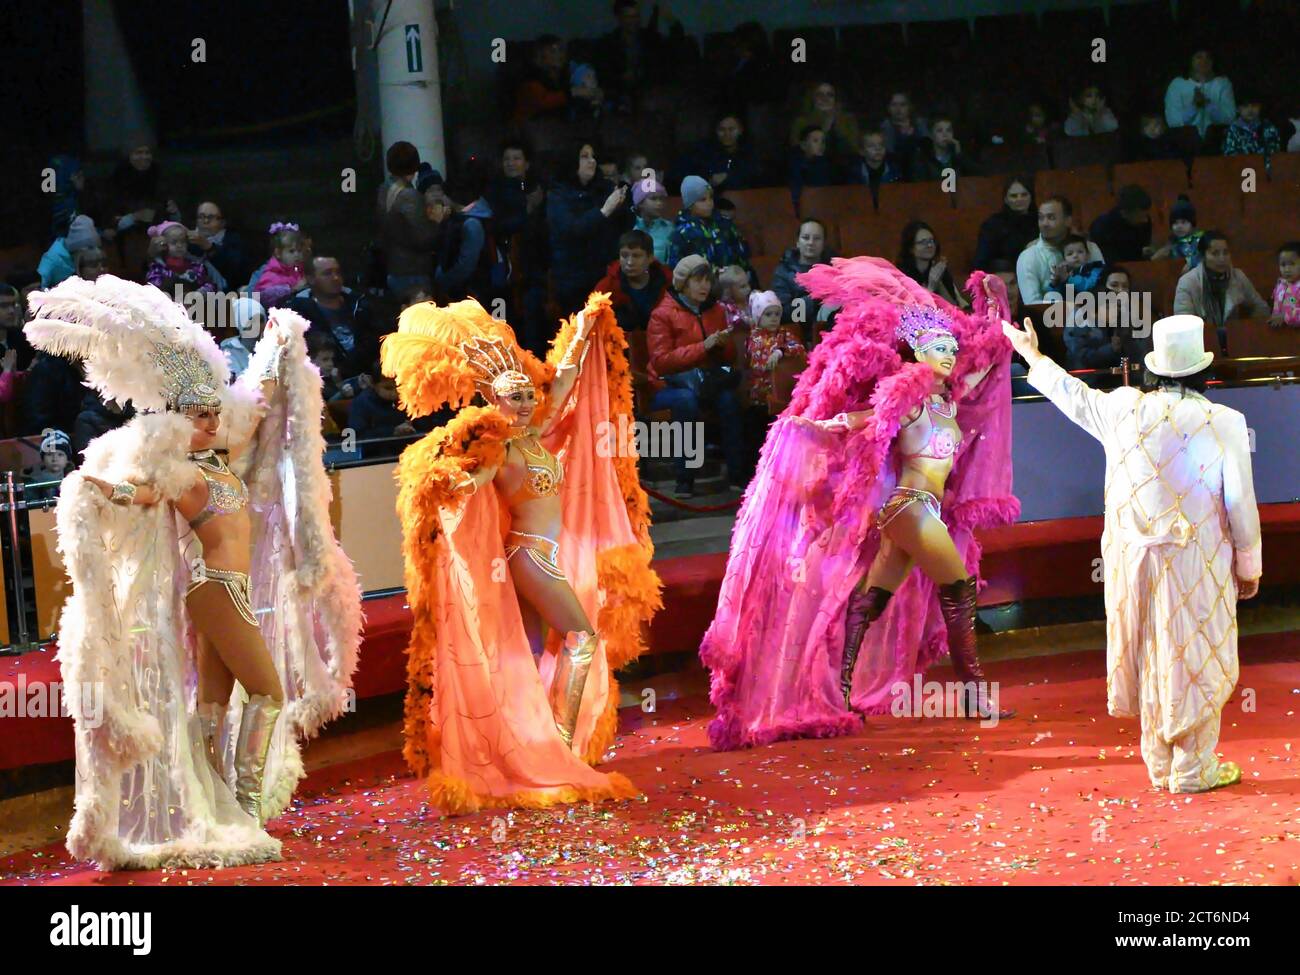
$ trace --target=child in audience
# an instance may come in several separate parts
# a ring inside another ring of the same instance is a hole
[[[1171,232],[1168,243],[1153,253],[1151,259],[1183,258],[1186,262],[1184,272],[1194,269],[1201,261],[1199,242],[1205,231],[1196,229],[1196,212],[1188,197],[1181,195],[1170,211],[1170,222]]]
[[[1104,261],[1088,261],[1088,239],[1079,234],[1071,234],[1066,237],[1062,246],[1064,262],[1069,270],[1069,275],[1063,287],[1051,283],[1044,293],[1049,297],[1064,297],[1068,288],[1072,288],[1076,296],[1094,292],[1101,284],[1104,271],[1106,266]]]
[[[667,261],[669,239],[673,230],[673,223],[663,216],[667,198],[664,186],[656,180],[642,177],[632,182],[632,192],[633,208],[636,215],[634,229],[643,231],[649,235],[653,242],[655,259],[662,263]]]
[[[165,221],[148,228],[150,261],[146,276],[147,282],[161,289],[172,297],[177,284],[187,293],[192,291],[215,292],[217,288],[210,275],[205,261],[190,256],[188,229],[176,221]]]
[[[306,282],[303,269],[306,250],[305,240],[297,224],[276,222],[268,229],[272,250],[272,258],[263,268],[257,280],[256,290],[263,306],[270,308],[286,302],[296,292],[306,286]]]
[[[1262,154],[1267,158],[1280,150],[1281,141],[1278,129],[1272,123],[1261,119],[1262,100],[1252,94],[1247,94],[1237,100],[1237,116],[1227,130],[1223,142],[1223,152],[1224,156],[1254,154]]]
[[[395,380],[383,375],[377,360],[368,374],[369,385],[354,398],[349,411],[348,426],[354,431],[358,443],[365,440],[408,436],[416,432],[408,416],[397,407],[397,394]],[[362,451],[363,456],[370,457],[395,452],[396,447],[376,445]]]
[[[830,160],[826,154],[826,134],[820,126],[808,125],[801,130],[799,144],[791,152],[790,185],[792,196],[797,201],[804,186],[828,186],[834,183],[834,170]]]
[[[1070,113],[1064,124],[1064,133],[1068,136],[1085,136],[1112,132],[1118,130],[1118,122],[1110,108],[1106,104],[1099,87],[1093,83],[1083,87],[1076,98],[1070,100]]]
[[[65,432],[55,429],[48,429],[40,444],[40,463],[25,473],[25,480],[30,484],[45,484],[49,486],[38,488],[28,488],[25,493],[29,500],[43,500],[57,496],[59,488],[57,483],[48,482],[61,482],[69,468],[71,456],[70,438]]]
[[[1268,324],[1273,327],[1300,327],[1300,241],[1292,241],[1281,246],[1278,251],[1279,279],[1273,291],[1272,314]]]
[[[649,168],[648,158],[644,152],[634,151],[627,155],[622,179],[631,185],[646,178],[648,169],[651,180],[655,180],[658,174]]]
[[[773,371],[783,358],[807,359],[807,351],[795,329],[782,324],[782,304],[774,291],[755,291],[749,297],[749,315],[754,323],[747,345],[747,366],[750,379],[751,400],[755,405],[766,404],[770,416],[780,412],[785,406],[774,399]]]
[[[750,317],[750,303],[752,287],[748,274],[745,269],[737,265],[732,265],[722,269],[718,275],[718,284],[720,291],[719,304],[724,310],[728,327],[741,332],[748,332],[754,324]]]
[[[1024,145],[1047,144],[1054,133],[1054,127],[1049,123],[1046,111],[1042,104],[1036,102],[1030,104],[1027,109],[1026,118],[1020,134],[1020,140]]]
[[[1150,161],[1179,159],[1184,155],[1169,134],[1165,120],[1160,113],[1143,113],[1140,118],[1140,134],[1135,147],[1135,161]]]

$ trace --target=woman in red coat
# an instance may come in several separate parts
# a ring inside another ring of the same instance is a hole
[[[673,271],[673,284],[652,313],[647,330],[650,378],[656,389],[650,408],[671,410],[673,422],[680,425],[682,445],[703,442],[691,436],[704,408],[713,410],[721,419],[723,448],[731,486],[744,487],[750,472],[745,453],[742,413],[737,391],[741,379],[735,344],[723,310],[712,297],[714,273],[706,258],[694,254],[680,260]],[[683,449],[676,458],[676,498],[688,498],[694,496],[694,473],[703,463],[702,449],[689,458]]]

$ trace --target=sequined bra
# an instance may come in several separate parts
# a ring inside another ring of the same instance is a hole
[[[556,495],[563,480],[564,470],[562,462],[538,443],[535,450],[531,450],[525,446],[522,440],[516,440],[512,442],[519,451],[525,462],[525,477],[519,489],[511,500],[512,504],[519,501]]]
[[[925,407],[931,412],[929,434],[924,444],[916,451],[903,454],[906,459],[922,458],[940,460],[946,460],[954,455],[961,440],[960,429],[938,424],[935,420],[936,416],[945,419],[952,419],[956,413],[955,404],[927,402]]]
[[[233,474],[223,460],[213,451],[205,451],[200,453],[190,455],[190,459],[198,465],[208,488],[208,501],[204,508],[189,524],[191,528],[196,528],[214,517],[232,514],[243,509],[248,504],[248,491],[243,481]],[[236,486],[212,476],[214,474],[231,474],[236,477]]]

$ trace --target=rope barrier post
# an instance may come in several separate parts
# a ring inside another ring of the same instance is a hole
[[[0,654],[20,654],[35,648],[31,635],[34,625],[34,605],[29,605],[27,597],[25,563],[31,559],[24,559],[23,525],[18,514],[26,509],[22,482],[10,471],[6,471],[3,509],[6,514],[6,530],[0,533],[0,545],[7,563],[5,594],[7,620],[9,624],[10,644],[0,648]]]

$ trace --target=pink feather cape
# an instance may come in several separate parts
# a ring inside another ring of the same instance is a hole
[[[997,307],[990,309],[982,272],[973,273],[966,285],[975,302],[972,314],[961,313],[879,258],[834,259],[798,276],[815,299],[841,304],[834,330],[815,348],[788,407],[771,429],[738,516],[717,612],[701,646],[701,658],[711,672],[711,699],[718,711],[708,730],[713,748],[727,750],[791,738],[836,736],[861,727],[859,715],[845,708],[839,688],[846,600],[872,562],[881,542],[873,518],[897,482],[896,461],[891,448],[904,417],[924,400],[934,384],[930,367],[902,360],[894,335],[899,313],[908,304],[939,308],[950,317],[961,349],[951,384],[964,437],[942,501],[943,519],[970,573],[978,574],[981,551],[975,529],[1016,520],[1020,504],[1011,493],[1009,346],[999,322],[1009,314],[1003,282],[991,277]],[[858,663],[852,695],[854,707],[865,713],[888,713],[895,683],[907,683],[947,652],[947,640],[931,580],[915,570],[893,597],[884,616],[869,629]],[[806,421],[869,408],[874,412],[866,427],[853,434],[828,433]],[[993,366],[976,388],[965,390],[964,377]]]

